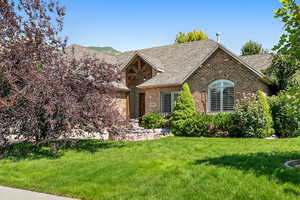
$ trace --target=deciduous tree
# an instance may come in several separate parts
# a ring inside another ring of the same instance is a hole
[[[241,55],[250,55],[259,54],[268,53],[268,50],[265,49],[261,46],[263,45],[256,42],[249,40],[251,41],[246,42],[241,49]]]
[[[289,87],[294,86],[299,84],[297,78],[296,73],[299,68],[300,64],[300,62],[295,59],[291,58],[291,56],[282,54],[277,54],[279,55],[274,55],[271,66],[266,70],[266,73],[270,78],[276,85],[278,90],[287,90]]]
[[[56,0],[0,0],[0,108],[0,145],[3,147],[9,144],[11,136],[21,140],[39,144],[58,139],[66,139],[68,134],[76,127],[88,131],[100,131],[107,127],[112,133],[120,133],[119,129],[122,124],[126,125],[124,120],[120,118],[114,104],[114,94],[112,90],[112,83],[118,79],[119,75],[117,67],[89,57],[77,61],[62,53],[66,45],[66,39],[62,40],[59,35],[62,30],[65,10]]]
[[[281,4],[282,2],[282,7],[281,7],[275,11],[275,18],[281,18],[281,20],[284,24],[284,28],[285,32],[281,37],[277,45],[274,46],[273,50],[274,50],[281,54],[288,54],[297,59],[300,59],[300,1],[298,0],[280,0]]]
[[[175,42],[178,43],[183,43],[202,40],[207,40],[208,38],[208,37],[203,31],[199,30],[200,31],[195,30],[194,31],[186,33],[179,32],[176,36]]]

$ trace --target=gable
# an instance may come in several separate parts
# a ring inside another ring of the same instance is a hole
[[[269,89],[268,84],[263,81],[258,75],[238,60],[227,53],[227,52],[220,48],[218,48],[209,58],[188,77],[185,81],[189,84],[192,91],[197,91],[201,93],[207,92],[208,85],[214,81],[217,80],[223,79],[232,81],[238,88],[238,96],[242,96],[242,92],[249,93],[255,93],[259,89],[269,93]]]

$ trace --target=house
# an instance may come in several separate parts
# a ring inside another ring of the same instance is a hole
[[[272,84],[261,71],[265,70],[272,62],[272,54],[263,54],[247,56],[237,56],[219,43],[209,39],[200,41],[157,47],[125,52],[116,56],[114,62],[119,65],[122,72],[122,78],[121,82],[116,84],[115,88],[118,95],[117,101],[119,110],[123,116],[128,116],[131,118],[136,118],[150,112],[171,113],[173,108],[173,103],[176,99],[181,88],[184,83],[188,83],[196,103],[196,108],[198,112],[208,113],[223,112],[233,110],[237,100],[243,98],[244,94],[255,93],[259,90],[261,90],[268,95],[272,93]]]

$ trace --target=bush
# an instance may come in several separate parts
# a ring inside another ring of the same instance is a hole
[[[182,90],[179,95],[175,103],[174,102],[174,107],[173,112],[171,118],[172,124],[171,129],[172,133],[176,134],[180,134],[181,130],[180,130],[185,120],[192,117],[195,113],[196,112],[195,107],[195,102],[192,95],[190,91],[190,89],[187,83],[185,83],[182,88]]]
[[[267,99],[261,91],[258,91],[257,96],[248,97],[243,100],[240,104],[238,104],[236,109],[233,113],[232,120],[233,126],[231,132],[233,136],[240,137],[253,137],[262,138],[267,137],[273,135],[275,131],[273,128],[273,122],[269,104],[268,103]]]
[[[219,114],[212,115],[213,123],[219,132],[221,131],[224,132],[229,132],[227,133],[228,135],[231,131],[233,125],[232,120],[232,113],[217,113]]]
[[[230,131],[232,125],[231,120],[232,113],[219,113],[217,114],[208,115],[206,114],[195,114],[191,117],[183,121],[182,126],[179,127],[178,130],[175,135],[181,136],[206,137],[208,137],[229,136],[229,129]]]
[[[165,128],[168,127],[169,121],[165,119],[164,118],[163,116],[157,113],[148,113],[143,116],[140,123],[142,127],[146,128],[147,129],[161,128]]]
[[[280,137],[292,137],[299,136],[300,134],[300,123],[298,118],[300,115],[300,106],[296,106],[294,109],[293,102],[296,102],[297,98],[291,94],[291,90],[289,91],[280,93],[276,96],[271,97],[269,100],[271,108],[273,118],[274,122],[274,127],[276,135]],[[298,87],[298,89],[298,95],[300,92]]]
[[[271,111],[270,106],[268,102],[267,98],[263,93],[263,92],[259,90],[257,94],[257,101],[260,106],[258,107],[262,115],[261,116],[265,124],[264,126],[259,128],[258,131],[258,136],[261,137],[267,137],[272,135],[276,132],[275,131],[273,127],[274,124]]]

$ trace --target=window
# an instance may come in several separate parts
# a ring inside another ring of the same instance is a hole
[[[208,87],[208,96],[209,108],[209,112],[221,112],[232,111],[234,108],[234,83],[230,81],[226,80],[219,80],[212,82]]]
[[[161,92],[161,98],[160,102],[161,108],[161,113],[172,113],[173,109],[173,103],[176,101],[179,94],[179,92]]]

